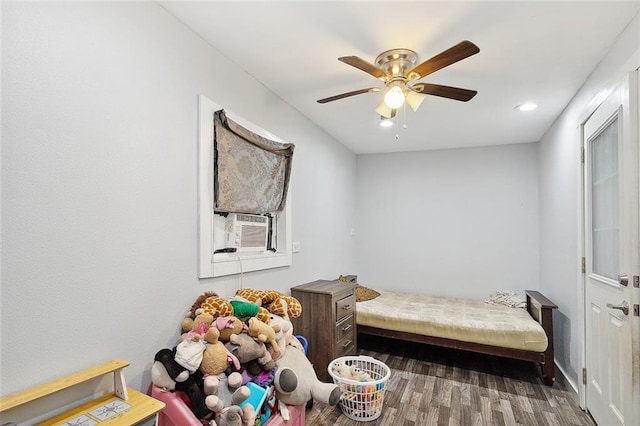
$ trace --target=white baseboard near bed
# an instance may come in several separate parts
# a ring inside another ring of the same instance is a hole
[[[554,359],[554,364],[557,369],[563,377],[564,381],[573,391],[576,396],[578,401],[579,401],[579,397],[578,388],[577,384],[572,380],[570,379],[564,370]]]

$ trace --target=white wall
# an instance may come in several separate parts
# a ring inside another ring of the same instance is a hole
[[[579,357],[580,350],[578,294],[582,283],[579,261],[582,255],[580,228],[581,219],[580,202],[581,185],[579,164],[580,126],[598,106],[617,84],[621,83],[627,74],[640,66],[640,19],[637,15],[616,42],[608,54],[596,68],[561,115],[539,143],[540,184],[540,287],[542,292],[559,306],[554,316],[555,356],[556,362],[577,389],[578,373],[581,368]]]
[[[357,246],[358,282],[374,288],[421,292],[436,295],[484,299],[497,290],[513,290],[523,295],[524,289],[538,289],[538,229],[537,148],[535,143],[490,147],[358,156],[357,219]]]
[[[244,275],[244,286],[288,291],[293,285],[355,271],[355,240],[348,234],[354,219],[356,157],[208,45],[154,2],[90,2],[64,3],[2,2],[2,187],[1,392],[2,396],[116,357],[132,362],[125,372],[129,385],[146,392],[150,383],[149,369],[156,351],[173,344],[182,318],[197,296],[208,289],[230,297],[239,286],[239,276],[200,281],[197,277],[197,104],[199,93],[296,145],[292,174],[293,240],[301,242],[302,252],[294,254],[292,267]]]

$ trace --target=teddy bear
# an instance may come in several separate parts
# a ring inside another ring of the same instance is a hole
[[[204,313],[201,312],[193,317],[195,318],[185,317],[181,324],[181,328],[183,333],[191,331],[196,328],[202,323],[206,323],[210,325],[214,320],[213,315]]]
[[[248,329],[248,333],[251,337],[255,337],[262,342],[269,342],[269,343],[274,351],[279,353],[280,351],[276,338],[276,332],[280,331],[280,327],[276,325],[277,326],[272,327],[261,321],[255,317],[249,318]]]
[[[227,349],[223,343],[219,341],[219,332],[216,327],[210,327],[204,339],[208,342],[202,354],[202,359],[200,365],[200,371],[206,375],[217,375],[225,371],[231,362],[237,370],[241,367],[237,357],[227,350]]]
[[[219,340],[225,343],[229,342],[231,335],[236,334],[241,334],[244,328],[244,323],[240,319],[235,316],[231,316],[229,317],[220,317],[215,320],[214,324],[219,331]]]
[[[330,405],[335,406],[340,400],[342,393],[338,385],[334,384],[321,382],[317,377],[312,365],[302,350],[290,347],[285,350],[281,357],[276,360],[277,371],[274,380],[277,398],[283,403],[291,405],[297,405],[304,404],[313,399]]]
[[[204,384],[203,389],[206,396],[206,406],[216,414],[214,418],[217,426],[252,426],[255,421],[256,414],[255,410],[251,404],[246,404],[240,408],[240,404],[248,399],[250,395],[250,391],[248,387],[242,385],[242,378],[239,373],[235,372],[228,375],[223,374],[204,377]]]
[[[193,375],[175,361],[175,349],[164,348],[156,353],[151,369],[151,380],[154,385],[161,388],[165,391],[181,391],[185,393],[191,402],[191,410],[198,419],[207,419],[212,417],[213,413],[206,404],[205,399],[201,392],[199,383],[203,380],[201,374],[196,371]]]
[[[251,337],[245,333],[231,335],[229,342],[225,344],[228,350],[237,357],[242,366],[244,366],[250,376],[255,376],[263,371],[268,371],[273,369],[275,365],[269,352],[264,343]]]

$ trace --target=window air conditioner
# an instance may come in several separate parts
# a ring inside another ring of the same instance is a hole
[[[258,215],[234,213],[229,213],[226,219],[225,228],[225,248],[236,248],[236,252],[256,252],[265,251],[267,247],[268,229],[268,217]]]

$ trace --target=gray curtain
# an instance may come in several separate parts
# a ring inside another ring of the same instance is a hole
[[[214,112],[214,144],[215,154],[214,177],[214,195],[215,203],[214,210],[218,212],[233,212],[259,214],[280,211],[284,208],[289,184],[294,147],[294,144],[284,144],[267,139],[250,131],[227,118],[223,110]]]

